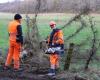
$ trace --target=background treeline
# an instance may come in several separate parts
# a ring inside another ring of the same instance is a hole
[[[59,13],[68,12],[73,12],[71,13],[75,12],[74,13],[79,11],[86,5],[88,5],[90,7],[91,11],[96,13],[100,13],[100,0],[41,0],[41,6],[40,10],[41,14],[43,12],[61,12]],[[11,3],[9,2],[2,4],[0,4],[0,11],[3,12],[13,12],[28,13],[34,13],[35,11],[35,7],[37,3],[37,0],[26,0],[22,1],[18,0],[14,0],[16,1]]]

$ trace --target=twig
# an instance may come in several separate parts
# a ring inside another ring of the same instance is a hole
[[[90,25],[93,36],[93,42],[91,43],[93,43],[91,47],[91,49],[89,53],[90,55],[86,62],[85,69],[88,69],[88,66],[92,58],[96,52],[96,31],[94,29],[94,25],[91,17],[89,17],[89,21],[91,26]]]
[[[83,30],[83,28],[87,26],[85,21],[84,20],[83,21],[81,17],[79,20],[81,23],[81,27],[77,29],[77,31],[71,35],[66,38],[65,40],[68,40],[76,35],[82,30]]]

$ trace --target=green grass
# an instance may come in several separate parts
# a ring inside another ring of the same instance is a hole
[[[37,18],[40,37],[40,39],[43,39],[47,37],[47,36],[50,32],[51,31],[49,27],[49,23],[52,19],[53,20],[57,22],[57,27],[59,27],[59,28],[63,26],[66,22],[68,22],[69,19],[75,15],[71,14],[39,14],[38,18]],[[8,47],[8,35],[7,28],[8,22],[12,20],[14,15],[15,14],[0,13],[0,31],[1,29],[0,34],[0,46],[1,44],[0,48],[4,49]],[[88,23],[88,27],[84,28],[81,32],[74,37],[67,41],[67,44],[72,42],[76,44],[80,44],[83,40],[84,42],[89,36],[91,39],[92,35],[89,25],[90,26]],[[74,22],[70,25],[66,27],[68,28],[63,29],[64,35],[65,40],[68,36],[72,34],[81,26],[79,22]],[[100,39],[100,26],[99,28],[100,24],[100,15],[96,15],[98,14],[94,15],[91,15],[94,17],[94,21],[96,21],[96,26],[95,26],[98,31],[98,35],[97,33],[98,39]],[[24,19],[22,23],[24,34],[26,30],[26,24]],[[91,45],[86,45],[85,48],[89,48],[90,46]],[[31,15],[30,14],[31,18],[35,16]],[[22,16],[25,18],[25,15]]]
[[[40,40],[42,40],[46,38],[50,33],[51,30],[49,26],[49,22],[53,20],[57,22],[57,27],[59,27],[59,28],[63,26],[66,22],[68,22],[69,19],[75,15],[71,14],[40,14],[37,19],[38,22],[37,23],[39,31],[40,36]],[[10,20],[11,21],[13,18],[14,14],[0,13],[0,47],[2,50],[4,55],[5,53],[6,55],[6,51],[4,51],[8,49],[8,47],[9,43],[8,38],[7,26]],[[89,26],[91,25],[87,24],[89,25],[85,28],[78,34],[72,38],[70,40],[66,41],[65,46],[72,42],[76,44],[79,44],[84,41],[89,37],[89,39],[90,40],[86,41],[86,45],[85,45],[82,47],[80,47],[80,51],[83,53],[85,53],[85,49],[89,49],[91,47],[91,43],[90,41],[93,35],[92,34],[90,27]],[[70,25],[66,27],[68,28],[63,29],[64,35],[64,39],[65,39],[70,35],[72,34],[81,26],[79,22],[74,22]],[[95,27],[98,31],[97,38],[100,39],[100,15],[94,14],[96,15],[92,15],[94,18],[94,20],[96,23]],[[24,31],[24,35],[25,37],[26,26],[25,19],[23,19],[22,23],[23,33]],[[75,67],[73,66],[81,67],[83,63],[83,67],[84,66],[83,62],[78,62],[78,66],[77,64],[73,64],[70,66],[72,66]],[[97,64],[93,63],[95,64],[91,64],[89,65],[92,66],[94,65],[94,67],[98,68],[98,64],[100,68],[100,64],[99,63]],[[98,49],[97,54],[98,55],[100,55],[100,51]],[[32,17],[33,17],[33,15],[29,15]],[[25,15],[22,16],[25,18]],[[98,42],[100,42],[99,40]],[[98,43],[97,44],[98,46]]]

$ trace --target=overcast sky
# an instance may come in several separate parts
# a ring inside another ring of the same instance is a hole
[[[0,0],[0,3],[4,3],[9,1],[10,2],[15,1],[13,0]]]

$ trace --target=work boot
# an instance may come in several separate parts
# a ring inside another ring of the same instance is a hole
[[[50,69],[48,74],[46,75],[51,76],[55,76],[55,69]]]

